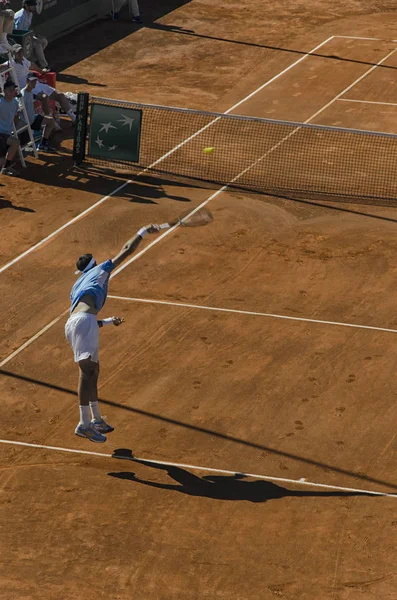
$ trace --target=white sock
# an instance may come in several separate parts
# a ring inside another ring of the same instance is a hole
[[[68,115],[72,121],[73,123],[76,119],[76,117],[74,111],[71,109],[70,108],[67,112]]]
[[[1,35],[1,42],[4,43],[4,42],[8,42],[7,33],[2,32]]]
[[[98,401],[94,402],[90,402],[90,407],[93,419],[100,420],[102,419],[99,407]]]
[[[80,405],[79,410],[80,408],[80,423],[83,427],[87,427],[89,426],[91,421],[90,408],[89,406]]]

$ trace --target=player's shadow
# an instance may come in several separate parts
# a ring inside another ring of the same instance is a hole
[[[336,491],[322,491],[290,490],[265,480],[247,480],[245,475],[239,472],[234,475],[210,475],[199,477],[184,469],[177,467],[148,462],[142,459],[130,459],[136,462],[156,469],[165,471],[176,483],[162,483],[143,479],[131,472],[109,472],[109,476],[130,481],[158,489],[171,490],[191,496],[210,498],[215,500],[246,501],[257,503],[262,503],[272,500],[288,497],[346,497],[362,495],[370,495],[364,493]],[[117,450],[114,456],[117,456]]]

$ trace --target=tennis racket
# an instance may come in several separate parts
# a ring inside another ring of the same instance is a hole
[[[213,217],[210,211],[205,208],[203,208],[194,212],[190,211],[184,214],[184,216],[180,216],[172,221],[158,225],[159,230],[169,229],[177,225],[188,227],[197,227],[201,226],[206,225],[213,221]]]

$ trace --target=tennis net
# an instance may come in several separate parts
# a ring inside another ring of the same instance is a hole
[[[372,199],[397,199],[397,182],[395,174],[397,159],[397,135],[386,133],[300,123],[152,105],[90,97],[89,112],[92,116],[94,107],[113,107],[120,116],[111,123],[100,123],[106,128],[88,143],[87,160],[103,166],[112,165],[135,172],[149,171],[195,179],[270,194],[314,194],[327,196]],[[125,114],[127,110],[140,115],[139,152],[132,160],[127,157],[112,158],[112,149],[132,127]],[[99,156],[95,151],[96,144],[104,144],[109,150]]]

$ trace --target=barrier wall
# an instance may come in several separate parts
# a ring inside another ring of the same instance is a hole
[[[86,24],[106,14],[110,10],[111,4],[111,0],[37,0],[36,12],[33,17],[32,26],[34,31],[44,36],[51,41],[78,27]],[[10,8],[16,12],[21,9],[21,0],[11,0],[10,4]]]

